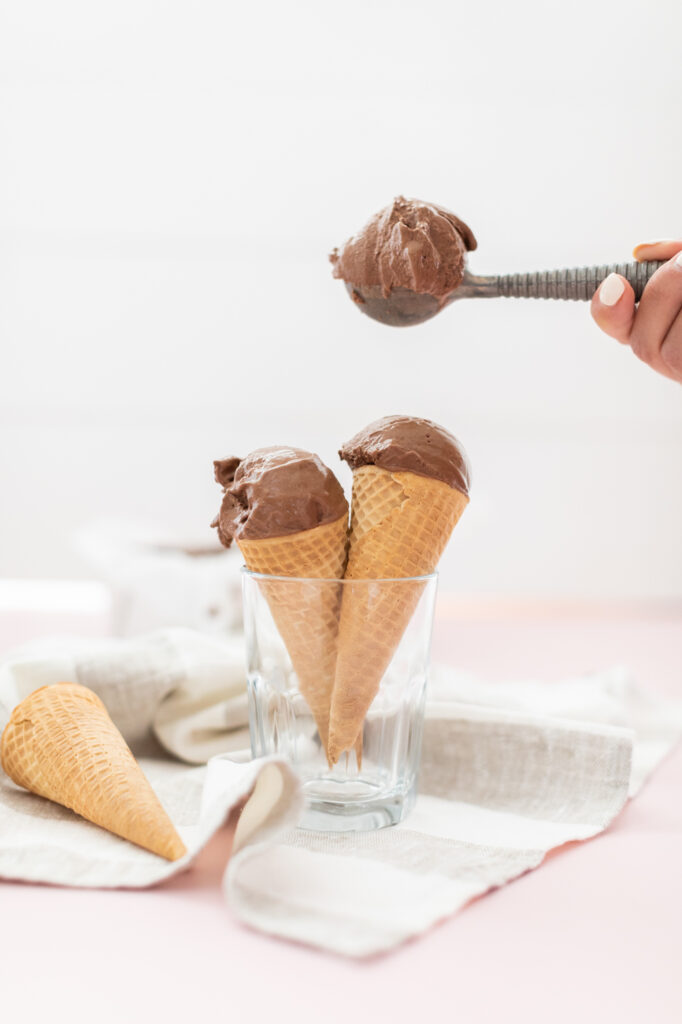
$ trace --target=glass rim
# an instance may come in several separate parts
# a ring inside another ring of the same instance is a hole
[[[261,581],[277,581],[297,583],[328,583],[342,584],[361,583],[365,584],[374,583],[424,583],[437,580],[439,573],[435,571],[431,573],[418,576],[408,577],[355,578],[317,577],[304,577],[273,575],[251,571],[243,564],[240,571],[243,577]]]

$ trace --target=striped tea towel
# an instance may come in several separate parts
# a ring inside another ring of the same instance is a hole
[[[469,900],[539,865],[549,850],[569,841],[586,839],[605,829],[677,740],[682,724],[679,707],[650,697],[621,669],[559,684],[517,683],[489,686],[445,669],[435,673],[426,715],[419,799],[409,819],[395,827],[368,833],[318,833],[295,828],[303,806],[300,786],[290,767],[276,759],[249,761],[245,749],[246,705],[238,642],[224,643],[182,630],[167,630],[134,640],[43,643],[5,659],[0,665],[0,729],[14,705],[35,687],[70,677],[95,689],[140,757],[141,763],[187,846],[188,857],[172,865],[88,823],[64,809],[18,789],[0,773],[0,877],[81,886],[150,886],[185,868],[235,806],[247,798],[222,886],[233,914],[256,929],[359,958],[390,949],[458,910]],[[152,733],[172,755],[194,763],[193,767],[149,749]]]

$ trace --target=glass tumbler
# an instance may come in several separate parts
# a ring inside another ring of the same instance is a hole
[[[437,576],[379,580],[339,580],[268,576],[243,570],[244,621],[247,647],[250,734],[253,756],[282,755],[301,777],[307,804],[301,827],[326,831],[371,830],[401,821],[415,804]]]

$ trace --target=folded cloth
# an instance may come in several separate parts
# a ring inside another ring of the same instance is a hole
[[[246,800],[222,886],[233,913],[259,930],[356,957],[389,950],[462,907],[467,901],[539,865],[550,849],[572,840],[586,839],[605,829],[676,741],[682,729],[681,709],[643,693],[622,668],[559,684],[530,683],[486,685],[448,670],[435,671],[426,715],[419,799],[408,820],[392,828],[370,833],[319,833],[295,828],[302,809],[301,788],[292,770],[277,758],[247,762],[245,684],[240,641],[225,642],[181,630],[167,630],[131,641],[42,642],[0,662],[0,729],[15,704],[36,687],[68,678],[96,689],[132,747],[188,848],[187,858],[172,865],[80,819],[67,810],[23,791],[0,774],[0,877],[83,886],[149,886],[183,870],[235,806]],[[207,767],[190,767],[149,748],[154,734],[168,753],[195,764],[210,757]]]

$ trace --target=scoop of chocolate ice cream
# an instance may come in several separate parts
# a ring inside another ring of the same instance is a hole
[[[466,252],[476,249],[476,239],[467,225],[451,212],[439,206],[400,196],[390,205],[371,218],[361,231],[349,239],[340,250],[335,249],[330,256],[333,267],[333,275],[357,287],[380,286],[386,298],[394,287],[434,296],[440,303],[459,286],[463,276]]]
[[[324,465],[317,455],[293,447],[275,446],[255,450],[243,459],[232,457],[214,462],[215,479],[225,490],[219,514],[213,522],[223,546],[229,547],[234,539],[258,539],[290,535],[335,521],[348,513],[348,504],[341,486],[331,470]]]
[[[441,481],[469,496],[470,470],[466,454],[458,441],[449,431],[430,420],[397,415],[384,417],[370,424],[358,433],[340,449],[339,455],[353,469],[363,466],[372,465],[394,472],[406,471]]]

